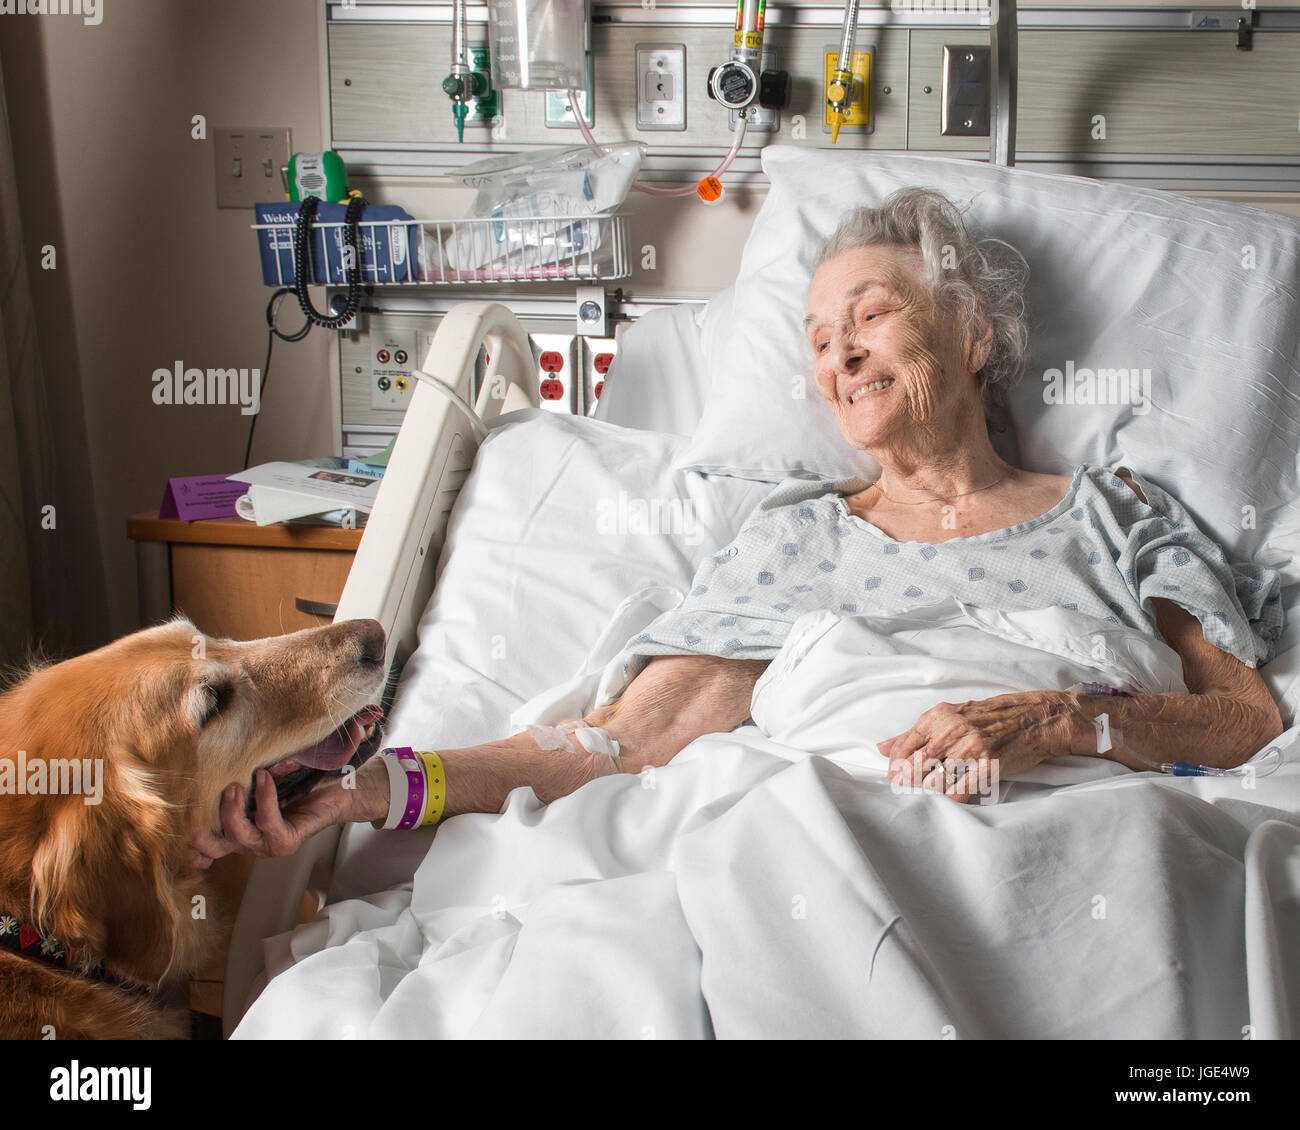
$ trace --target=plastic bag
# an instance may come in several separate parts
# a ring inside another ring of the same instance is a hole
[[[647,148],[640,142],[626,142],[609,146],[602,157],[586,146],[544,150],[490,159],[463,167],[454,176],[478,190],[471,215],[486,222],[463,223],[446,242],[447,261],[456,270],[473,270],[500,263],[505,270],[526,269],[564,262],[580,255],[584,261],[601,246],[601,224],[580,219],[613,211],[622,203],[636,178]]]

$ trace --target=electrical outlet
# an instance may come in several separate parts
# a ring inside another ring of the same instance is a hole
[[[686,131],[686,49],[684,44],[636,44],[636,74],[637,93],[636,126],[638,130]]]
[[[260,203],[285,200],[285,189],[281,171],[289,163],[291,152],[291,132],[288,128],[268,127],[218,128],[213,130],[215,167],[216,199],[218,208],[251,208]]]
[[[849,111],[840,132],[870,133],[874,131],[872,116],[871,89],[874,58],[874,46],[861,50],[853,50],[850,70],[854,78]],[[831,112],[826,99],[826,93],[838,64],[838,47],[829,44],[825,48],[825,74],[822,88],[823,132],[831,133]]]
[[[555,334],[532,334],[530,338],[538,371],[540,408],[566,414],[575,414],[577,401],[575,350],[576,339],[573,335]]]
[[[591,416],[595,411],[608,373],[614,361],[617,349],[615,338],[585,338],[581,339],[584,378],[582,404],[586,415]]]

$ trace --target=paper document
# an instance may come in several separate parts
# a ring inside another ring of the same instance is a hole
[[[361,516],[370,513],[382,479],[349,471],[343,460],[317,460],[324,466],[284,462],[268,463],[228,477],[233,480],[250,484],[247,493],[236,502],[238,516],[263,525],[339,510],[350,510]]]

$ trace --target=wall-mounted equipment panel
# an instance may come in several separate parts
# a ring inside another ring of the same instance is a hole
[[[1252,30],[1239,50],[1238,9],[1159,8],[1019,8],[1017,159],[1044,161],[1256,157],[1300,164],[1300,9],[1250,10]],[[330,4],[327,34],[332,140],[355,166],[378,175],[422,171],[433,175],[485,153],[558,143],[556,130],[547,126],[548,94],[537,90],[503,90],[497,127],[473,132],[461,146],[439,85],[451,45],[450,4]],[[735,11],[732,5],[628,1],[594,4],[592,25],[594,132],[600,142],[639,138],[651,148],[646,170],[667,179],[708,170],[733,138],[729,113],[707,95],[707,74],[726,57]],[[862,8],[854,50],[870,54],[871,76],[862,107],[870,116],[870,132],[841,132],[838,148],[984,154],[989,144],[979,119],[978,76],[962,73],[949,129],[944,129],[944,48],[988,48],[988,13],[937,10],[918,3]],[[754,172],[757,147],[774,142],[829,148],[824,126],[826,49],[840,25],[841,7],[795,3],[769,8],[764,41],[793,79],[790,105],[747,138],[736,172]],[[680,44],[684,75],[646,85],[645,48]],[[485,7],[471,5],[469,37],[473,43],[486,38]],[[680,98],[686,128],[651,129],[651,119],[676,122]],[[1244,165],[1222,175],[1239,179],[1251,175]]]

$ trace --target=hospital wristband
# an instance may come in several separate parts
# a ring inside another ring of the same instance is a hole
[[[446,795],[446,777],[440,757],[436,751],[423,751],[418,754],[424,766],[426,800],[422,818],[418,826],[425,827],[436,825],[441,820],[444,811]]]
[[[427,790],[424,763],[409,747],[400,747],[382,751],[380,756],[387,768],[389,780],[389,813],[382,825],[376,824],[381,830],[399,830],[417,827],[424,815]]]

